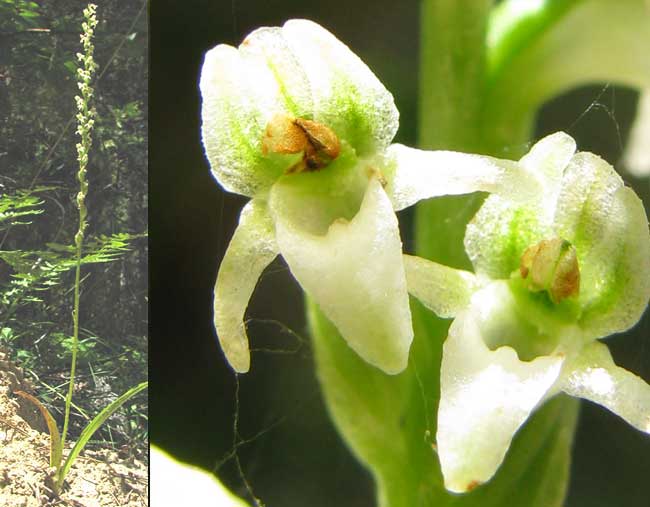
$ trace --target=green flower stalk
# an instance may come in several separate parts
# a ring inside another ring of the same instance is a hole
[[[96,5],[90,3],[83,12],[85,20],[82,24],[82,32],[80,39],[83,46],[83,53],[76,53],[81,66],[77,69],[78,85],[81,96],[74,96],[77,108],[77,133],[80,137],[80,142],[76,144],[79,169],[77,176],[79,184],[79,191],[77,195],[77,204],[79,212],[79,227],[75,236],[76,256],[73,319],[73,341],[69,388],[66,400],[64,422],[61,440],[64,448],[68,427],[71,403],[74,389],[74,380],[76,369],[76,359],[78,348],[79,324],[80,280],[82,250],[85,230],[87,225],[86,221],[87,211],[85,201],[88,191],[86,176],[89,154],[92,143],[91,135],[94,124],[95,111],[91,104],[93,93],[91,82],[93,74],[97,67],[93,58],[94,46],[92,41],[97,23],[96,12]]]
[[[650,386],[637,376],[615,365],[606,346],[597,340],[628,329],[638,322],[650,299],[650,237],[648,221],[641,201],[606,162],[591,153],[575,153],[575,142],[567,134],[559,133],[541,139],[519,163],[522,171],[537,179],[540,191],[524,202],[493,195],[488,198],[466,229],[465,246],[476,273],[456,270],[409,255],[405,261],[409,291],[440,317],[455,317],[444,345],[441,372],[441,394],[436,442],[446,487],[453,492],[465,492],[490,479],[500,465],[514,435],[536,407],[559,392],[591,400],[606,407],[642,431],[650,434]]]
[[[304,20],[290,20],[282,27],[260,28],[249,35],[238,49],[222,44],[207,53],[201,75],[203,144],[215,178],[226,189],[250,197],[220,268],[214,290],[214,317],[216,331],[227,360],[237,372],[247,372],[251,361],[244,322],[245,309],[261,272],[280,252],[294,276],[341,333],[345,340],[363,359],[392,375],[405,369],[413,334],[405,276],[401,258],[402,247],[395,212],[429,197],[478,191],[510,192],[515,188],[532,188],[519,179],[514,162],[447,151],[427,152],[391,143],[399,125],[393,98],[365,64],[334,36],[315,23]]]

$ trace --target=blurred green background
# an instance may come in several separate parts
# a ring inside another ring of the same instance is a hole
[[[314,506],[374,506],[372,478],[348,452],[329,420],[316,381],[308,336],[304,323],[301,291],[280,259],[264,274],[249,307],[249,332],[253,349],[251,372],[239,377],[239,390],[217,344],[212,326],[212,291],[217,269],[246,198],[222,192],[211,176],[200,143],[200,101],[197,82],[204,52],[218,43],[239,44],[248,33],[259,26],[280,25],[289,18],[309,18],[326,27],[360,56],[393,94],[402,118],[396,140],[413,146],[416,141],[416,111],[418,72],[419,1],[407,1],[221,0],[169,1],[157,0],[150,5],[150,233],[151,433],[151,440],[178,457],[216,472],[234,492],[246,497],[243,475],[258,498],[268,507]],[[576,440],[568,507],[647,507],[650,496],[650,439],[599,407],[584,402]],[[635,92],[603,83],[571,92],[547,105],[540,115],[537,137],[561,129],[576,137],[580,149],[594,152],[616,164],[620,158],[638,96]],[[650,320],[647,315],[629,335],[609,339],[617,362],[650,381]],[[623,175],[648,205],[650,198],[648,180],[637,181]],[[233,418],[238,415],[237,431],[244,443],[237,447],[241,471],[233,458]],[[401,214],[405,249],[412,252],[409,213]]]

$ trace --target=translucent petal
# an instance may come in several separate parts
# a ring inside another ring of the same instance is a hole
[[[428,308],[442,318],[451,318],[469,305],[472,294],[478,289],[479,283],[475,276],[470,272],[454,269],[419,257],[404,255],[404,264],[406,275],[408,291]]]
[[[519,268],[521,256],[528,247],[551,235],[551,229],[550,224],[542,222],[543,214],[537,201],[519,205],[508,198],[503,198],[497,195],[492,195],[487,198],[479,211],[467,226],[464,241],[466,251],[474,267],[476,273],[488,276],[493,279],[504,279],[509,278],[512,272]]]
[[[313,95],[314,111],[314,119],[328,126],[355,148],[359,156],[368,156],[385,149],[391,142],[397,130],[399,115],[392,96],[367,66],[344,44],[333,35],[318,24],[307,20],[289,20],[282,28],[283,35],[308,77]]]
[[[542,187],[541,202],[545,215],[545,221],[553,218],[563,173],[576,151],[576,144],[574,139],[564,132],[557,132],[543,138],[534,145],[529,152],[520,160],[520,164],[528,171],[537,175]]]
[[[469,309],[460,313],[451,325],[448,337],[444,344],[441,371],[441,396],[438,414],[437,447],[446,488],[455,492],[465,492],[490,479],[501,464],[515,433],[554,384],[561,369],[563,358],[559,356],[541,356],[529,362],[519,360],[514,349],[504,346],[492,351],[486,345],[483,338],[483,330],[480,325],[483,300],[475,296]]]
[[[650,298],[650,236],[646,214],[642,203],[632,190],[624,186],[620,178],[609,164],[595,155],[588,153],[579,153],[572,160],[565,173],[555,219],[557,234],[571,242],[577,250],[581,277],[580,302],[583,312],[581,323],[594,337],[600,337],[624,330],[634,325],[640,318]]]
[[[528,200],[539,194],[540,190],[538,180],[522,169],[516,162],[484,156],[448,151],[427,151],[410,148],[400,144],[394,144],[389,147],[383,171],[388,183],[386,190],[396,210],[408,207],[423,199],[445,195],[455,195],[482,191],[511,196],[520,201]]]
[[[599,342],[594,342],[585,346],[580,355],[577,359],[566,365],[563,381],[561,388],[570,395],[587,399],[603,406],[623,418],[630,424],[644,432],[650,433],[650,386],[643,379],[624,369],[616,366],[608,349],[605,345]]]
[[[201,73],[200,86],[202,97],[202,140],[214,176],[226,190],[249,196],[253,196],[269,187],[283,171],[281,167],[276,168],[262,155],[262,138],[268,122],[276,113],[288,113],[279,82],[262,55],[254,54],[245,54],[228,45],[219,45],[206,53]]]
[[[413,336],[406,283],[401,252],[402,248],[397,220],[391,205],[379,182],[373,179],[369,184],[359,212],[349,222],[340,219],[331,224],[326,234],[319,236],[305,230],[285,216],[274,211],[278,245],[293,274],[303,288],[317,303],[348,343],[363,359],[390,374],[398,373],[406,367],[409,349]]]
[[[266,191],[288,167],[283,161],[263,156],[262,139],[269,121],[278,114],[315,120],[332,129],[340,139],[351,145],[359,156],[370,156],[385,149],[393,138],[398,126],[398,113],[391,95],[363,62],[329,32],[315,23],[304,20],[291,20],[282,27],[265,27],[252,32],[237,49],[227,45],[219,45],[206,54],[201,76],[203,143],[215,177],[226,190],[250,196]]]
[[[249,371],[250,355],[244,320],[245,311],[258,279],[266,267],[276,256],[278,252],[272,220],[269,215],[265,204],[255,199],[248,203],[241,213],[239,224],[233,236],[220,266],[214,290],[214,325],[223,351],[228,361],[235,371],[242,373]]]
[[[555,214],[563,173],[575,151],[575,141],[565,133],[560,132],[541,138],[519,162],[525,174],[537,181],[537,186],[530,184],[534,191],[522,197],[520,186],[508,188],[503,196],[493,195],[488,198],[472,221],[468,225],[465,238],[465,247],[476,271],[497,279],[508,278],[512,271],[518,268],[523,251],[531,245],[553,235],[552,224]]]
[[[277,82],[280,96],[278,97],[282,103],[282,112],[287,111],[295,117],[309,118],[313,117],[313,110],[312,91],[308,77],[304,68],[297,58],[284,36],[282,27],[262,27],[249,34],[239,47],[242,57],[249,58],[253,61],[261,60],[265,62]]]

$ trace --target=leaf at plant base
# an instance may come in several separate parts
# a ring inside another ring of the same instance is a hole
[[[54,467],[58,470],[61,464],[62,456],[62,447],[61,438],[57,426],[56,421],[47,409],[38,399],[31,395],[22,391],[15,391],[15,394],[20,396],[28,400],[36,406],[42,415],[47,425],[50,435],[50,466]]]
[[[143,382],[128,390],[100,411],[88,424],[83,430],[67,457],[63,465],[58,471],[57,476],[56,487],[60,490],[70,469],[76,458],[83,449],[92,436],[111,415],[127,401],[140,392],[148,387],[148,382]]]

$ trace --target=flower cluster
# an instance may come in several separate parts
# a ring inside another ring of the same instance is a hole
[[[225,189],[250,197],[220,268],[214,290],[214,325],[226,358],[238,373],[249,370],[250,356],[243,315],[261,272],[280,253],[294,276],[357,354],[390,375],[406,369],[413,334],[408,296],[409,292],[442,318],[454,318],[443,351],[437,445],[447,489],[465,492],[490,478],[498,468],[515,432],[540,403],[561,391],[598,402],[650,434],[650,385],[614,364],[607,349],[598,339],[629,328],[638,321],[650,297],[650,235],[642,203],[606,162],[589,153],[575,153],[575,142],[563,132],[542,139],[519,162],[447,151],[423,151],[392,143],[399,122],[392,96],[365,65],[348,48],[318,24],[294,19],[282,27],[256,29],[238,48],[221,44],[207,53],[201,76],[203,142],[214,176]],[[475,273],[457,270],[415,257],[403,256],[396,213],[424,198],[485,191],[491,194],[467,228],[465,245]]]
[[[88,189],[88,184],[86,180],[86,170],[88,162],[88,156],[92,143],[91,135],[94,124],[95,110],[90,106],[94,90],[91,85],[92,77],[97,67],[93,57],[94,45],[92,41],[97,23],[95,4],[89,4],[83,12],[85,20],[82,24],[82,33],[80,37],[84,52],[76,55],[81,65],[77,68],[78,87],[82,96],[75,96],[75,101],[78,111],[76,116],[77,122],[77,133],[81,139],[76,145],[79,168],[77,178],[80,184],[80,191],[77,195],[77,203],[80,214],[80,226],[75,238],[75,242],[79,247],[82,242],[85,229],[87,212],[85,204],[85,199]]]

